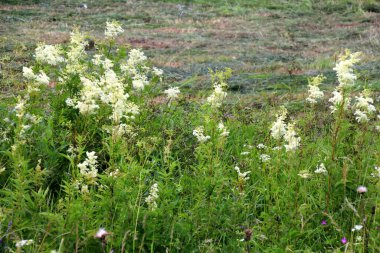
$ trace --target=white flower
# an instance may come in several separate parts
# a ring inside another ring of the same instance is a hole
[[[155,183],[151,186],[150,190],[149,195],[145,200],[148,205],[148,207],[152,210],[153,210],[157,208],[157,204],[156,202],[159,196],[158,197],[159,188],[158,190],[158,185],[159,184]]]
[[[155,67],[154,66],[152,70],[155,75],[159,77],[163,75],[163,70],[161,69],[159,69]]]
[[[203,126],[201,126],[197,127],[197,128],[193,130],[193,134],[197,139],[200,143],[203,143],[210,139],[212,137],[204,135],[204,130]]]
[[[371,173],[371,176],[374,177],[380,178],[380,167],[376,166],[374,168],[375,172]]]
[[[311,177],[312,175],[308,172],[310,171],[304,170],[303,170],[299,172],[298,175],[299,176],[302,178],[306,179]]]
[[[297,135],[294,129],[294,125],[290,123],[287,125],[287,129],[285,134],[284,137],[285,141],[289,144],[284,145],[286,149],[286,151],[293,151],[297,149],[299,147],[301,138],[299,137],[297,137]]]
[[[224,91],[222,86],[219,84],[215,84],[214,86],[214,90],[212,94],[207,98],[208,103],[214,108],[217,108],[221,106],[224,99],[227,95],[227,92]]]
[[[326,168],[324,164],[325,163],[322,163],[318,166],[317,166],[315,171],[314,172],[318,174],[324,174],[326,175],[328,173]]]
[[[355,118],[356,119],[358,123],[365,123],[369,121],[369,120],[366,113],[360,110],[357,110],[354,112]]]
[[[286,108],[282,107],[281,110],[281,111],[278,115],[277,113],[277,118],[275,122],[272,125],[271,129],[270,129],[272,137],[277,140],[281,139],[285,134],[286,132],[286,126],[284,121],[286,117],[287,113],[287,112]]]
[[[178,87],[172,87],[168,89],[163,92],[167,95],[168,99],[173,99],[177,98],[179,93],[180,93],[180,91]]]
[[[242,173],[241,172],[239,167],[237,166],[234,167],[235,171],[237,171],[239,180],[245,181],[249,179],[248,173],[249,175],[250,173],[250,171],[249,171]]]
[[[144,54],[144,52],[139,49],[131,49],[128,55],[129,56],[127,61],[127,65],[130,66],[135,66],[144,63],[147,59],[147,58]]]
[[[94,184],[96,181],[98,171],[96,167],[97,167],[97,159],[98,157],[96,156],[94,151],[92,152],[86,152],[86,154],[87,158],[81,163],[80,163],[77,165],[80,170],[81,175],[87,180],[89,184]]]
[[[363,225],[355,225],[354,228],[351,229],[352,232],[356,231],[360,231],[363,227]]]
[[[261,154],[260,157],[261,162],[263,162],[263,163],[268,161],[272,159],[271,158],[269,155],[265,154]]]
[[[139,76],[140,78],[136,77],[135,78],[132,82],[132,85],[134,89],[139,90],[143,90],[144,88],[148,83],[148,82],[145,78],[141,78],[142,76]]]
[[[353,65],[358,62],[359,62],[359,58],[361,54],[360,52],[353,53],[351,54],[349,50],[347,50],[344,55],[342,55],[334,68],[337,74],[338,79],[340,88],[353,87],[354,83],[357,78],[355,74],[353,72]]]
[[[317,103],[317,100],[322,99],[324,94],[323,91],[320,91],[319,87],[318,87],[325,78],[323,75],[319,75],[315,77],[314,77],[310,80],[309,81],[309,89],[308,94],[309,92],[309,96],[306,100],[310,103],[313,104]]]
[[[247,151],[246,151],[245,152],[241,152],[241,155],[247,155],[251,153]]]
[[[267,147],[263,144],[261,143],[257,145],[257,148],[260,149],[264,149]]]
[[[224,125],[223,122],[220,122],[218,125],[218,129],[220,133],[220,136],[225,137],[229,135],[229,131],[227,129]]]
[[[18,248],[22,248],[22,247],[30,245],[34,243],[34,240],[19,240],[21,241],[17,241],[15,244],[16,247]]]
[[[61,49],[57,47],[59,46],[49,45],[40,45],[36,48],[35,52],[35,56],[36,60],[40,62],[49,64],[54,66],[62,62],[64,62],[64,58],[61,55]]]
[[[333,97],[329,99],[329,102],[333,103],[332,104],[330,107],[330,109],[333,111],[330,113],[334,113],[338,108],[338,107],[342,105],[343,101],[343,97],[342,92],[336,89],[336,90],[332,92],[333,96]],[[347,110],[350,105],[350,98],[347,97],[346,99],[345,97],[343,109],[346,110]]]
[[[48,85],[50,82],[50,80],[48,76],[41,70],[39,74],[35,76],[36,81],[41,84],[46,85]]]
[[[124,30],[121,26],[120,23],[114,20],[110,22],[108,20],[106,23],[105,37],[108,38],[114,38],[125,31]]]
[[[23,75],[26,79],[33,80],[36,78],[36,77],[32,69],[27,67],[23,67]]]

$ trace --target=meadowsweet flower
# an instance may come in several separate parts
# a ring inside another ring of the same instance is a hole
[[[36,77],[32,69],[27,67],[23,67],[23,75],[26,79],[33,80],[36,78]]]
[[[175,99],[177,98],[179,93],[180,93],[180,91],[178,87],[172,87],[168,89],[163,92],[167,95],[168,99]]]
[[[227,129],[224,125],[223,122],[220,122],[218,125],[218,131],[220,132],[220,136],[225,137],[229,135],[229,131]]]
[[[149,195],[145,200],[148,205],[148,207],[152,210],[153,210],[157,208],[157,204],[156,202],[159,196],[158,197],[159,188],[158,190],[158,185],[159,184],[155,183],[151,186],[150,190]]]
[[[324,164],[325,163],[322,163],[318,166],[317,166],[315,171],[314,172],[318,174],[324,174],[326,175],[328,173],[326,168]]]
[[[88,44],[86,40],[84,35],[80,32],[78,28],[75,28],[70,34],[70,41],[69,48],[67,52],[67,62],[66,66],[65,71],[70,74],[75,74],[73,73],[80,74],[85,73],[86,69],[87,69],[86,64],[81,64],[81,60],[85,58],[87,55],[85,48]]]
[[[138,49],[132,49],[129,51],[127,63],[130,66],[136,66],[143,63],[147,60],[147,58],[142,50]]]
[[[42,63],[46,63],[54,66],[60,64],[58,63],[64,62],[64,58],[61,55],[61,50],[58,46],[52,45],[40,45],[36,48],[35,52],[35,56],[36,60]]]
[[[197,127],[197,128],[193,130],[193,134],[197,139],[200,143],[203,143],[210,139],[211,137],[207,135],[204,135],[204,130],[203,126],[201,126]]]
[[[371,176],[377,178],[379,178],[380,180],[380,167],[376,166],[374,168],[375,172],[371,173]]]
[[[303,170],[299,172],[298,175],[299,176],[302,178],[307,179],[313,176],[308,172],[310,171],[304,170]]]
[[[359,186],[357,189],[357,191],[359,194],[363,194],[367,192],[368,191],[367,187],[363,186]]]
[[[152,71],[154,74],[155,75],[159,77],[161,77],[163,74],[163,70],[155,67],[154,68],[153,66]]]
[[[267,147],[263,144],[261,143],[257,145],[257,148],[260,149],[264,149]]]
[[[80,170],[81,175],[87,180],[89,184],[94,184],[96,181],[98,171],[96,167],[97,167],[97,156],[96,156],[94,151],[92,152],[86,152],[86,155],[87,157],[84,162],[78,164],[78,167]]]
[[[248,151],[241,152],[241,155],[245,155],[243,156],[250,154],[250,152],[249,151]]]
[[[315,104],[320,99],[322,99],[324,94],[323,91],[320,91],[319,86],[325,78],[323,75],[319,75],[315,77],[314,77],[311,79],[309,79],[309,86],[308,84],[309,89],[308,94],[309,92],[309,97],[306,99],[308,103]]]
[[[275,122],[272,125],[271,129],[270,129],[272,137],[277,140],[281,139],[286,133],[286,126],[284,121],[286,117],[287,113],[287,111],[285,107],[283,107],[282,106],[281,111],[278,115],[277,113],[277,118]]]
[[[105,37],[113,39],[114,38],[125,31],[124,30],[121,26],[120,23],[114,20],[112,21],[108,21],[106,22]]]
[[[355,117],[359,124],[360,123],[365,123],[369,121],[369,120],[368,116],[373,114],[376,112],[376,108],[373,104],[373,100],[370,96],[370,92],[368,90],[364,90],[360,95],[356,97],[356,102],[353,107],[357,109],[354,113]]]
[[[335,113],[340,106],[342,105],[343,101],[343,95],[342,91],[341,91],[337,89],[331,93],[334,95],[328,100],[333,104],[330,106],[331,112],[331,113]],[[346,97],[344,100],[343,110],[347,110],[350,105],[350,98]]]
[[[221,106],[223,101],[227,95],[227,92],[225,92],[221,84],[215,84],[213,93],[207,98],[207,102],[214,108],[217,108]]]
[[[249,178],[250,171],[243,172],[243,173],[241,172],[239,167],[237,166],[234,167],[235,170],[238,174],[239,181],[240,180],[244,182],[248,180]]]
[[[44,85],[48,85],[50,82],[50,80],[48,76],[41,70],[39,74],[35,76],[35,80],[39,83]]]
[[[352,53],[348,50],[346,50],[346,52],[342,55],[340,57],[334,69],[336,71],[339,83],[339,88],[344,88],[351,87],[355,84],[354,83],[357,78],[355,74],[353,72],[353,65],[358,62],[359,62],[361,53],[360,52]]]
[[[286,132],[284,136],[284,138],[287,143],[288,144],[284,145],[286,149],[286,151],[293,151],[297,149],[299,147],[301,138],[299,137],[297,137],[297,135],[294,129],[294,124],[289,123],[287,126]]]
[[[18,101],[14,109],[16,113],[16,117],[20,119],[24,116],[25,112],[25,109],[26,101],[20,97],[18,97]]]
[[[266,162],[272,159],[271,158],[269,155],[265,154],[261,154],[260,157],[261,162],[265,163]]]
[[[132,87],[137,90],[143,90],[144,88],[148,83],[148,81],[147,81],[145,76],[136,76],[132,82]]]
[[[21,241],[17,241],[15,244],[16,248],[21,248],[25,246],[28,246],[34,243],[34,240],[19,240]]]
[[[354,228],[351,229],[352,232],[359,231],[363,228],[363,225],[355,225]]]

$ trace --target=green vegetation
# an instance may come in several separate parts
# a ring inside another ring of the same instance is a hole
[[[203,1],[84,1],[89,8],[80,7],[81,1],[40,1],[36,4],[10,0],[11,5],[0,5],[0,86],[1,90],[0,121],[0,252],[305,252],[380,252],[380,134],[380,90],[377,1]]]

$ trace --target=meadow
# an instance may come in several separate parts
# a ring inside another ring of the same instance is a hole
[[[369,0],[284,1],[235,0],[151,1],[4,0],[0,5],[0,194],[0,252],[308,252],[380,252],[380,105],[380,3]]]

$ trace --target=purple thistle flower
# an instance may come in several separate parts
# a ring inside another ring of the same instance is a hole
[[[321,225],[327,225],[327,221],[326,220],[322,220],[321,223]]]
[[[341,240],[342,245],[343,244],[346,244],[348,242],[346,237],[343,237]]]

